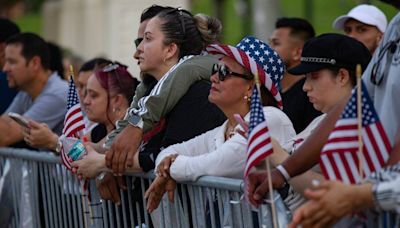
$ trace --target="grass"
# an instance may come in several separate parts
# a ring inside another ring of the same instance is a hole
[[[41,17],[40,13],[36,12],[31,12],[24,15],[24,16],[19,18],[15,21],[16,23],[20,28],[22,32],[32,32],[37,34],[42,35],[42,25],[41,21],[42,17]]]

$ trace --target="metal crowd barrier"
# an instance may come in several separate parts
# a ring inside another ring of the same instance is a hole
[[[60,158],[49,152],[40,152],[23,149],[0,148],[0,227],[100,227],[142,227],[146,228],[153,227],[260,227],[273,227],[270,204],[265,204],[257,209],[251,207],[243,199],[243,180],[207,176],[201,177],[197,182],[179,183],[175,192],[174,203],[170,203],[165,195],[159,207],[152,214],[146,213],[146,201],[143,197],[145,191],[154,178],[153,173],[142,173],[130,174],[126,175],[127,191],[120,191],[121,199],[121,205],[116,205],[109,201],[100,200],[94,181],[90,181],[89,188],[91,201],[88,201],[87,192],[83,192],[81,184],[74,175],[66,170],[60,162]],[[288,220],[288,213],[279,195],[275,193],[275,201],[279,227],[286,227]]]

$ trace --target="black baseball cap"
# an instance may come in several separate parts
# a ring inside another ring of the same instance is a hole
[[[313,38],[306,42],[302,50],[302,55],[300,64],[288,70],[289,73],[295,75],[303,75],[307,73],[314,72],[325,68],[334,67],[344,68],[350,70],[355,70],[357,64],[361,64],[363,70],[365,70],[371,58],[371,54],[368,50],[362,43],[355,39],[341,34],[327,33]]]
[[[8,19],[4,18],[0,18],[0,42],[4,42],[9,38],[16,34],[20,33],[20,29],[19,28],[15,23]]]

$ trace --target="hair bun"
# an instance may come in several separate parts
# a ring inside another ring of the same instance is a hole
[[[222,25],[219,19],[203,14],[199,13],[194,16],[194,19],[197,27],[206,45],[214,43],[217,41],[222,29]]]

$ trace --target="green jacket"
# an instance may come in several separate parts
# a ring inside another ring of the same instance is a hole
[[[129,124],[127,120],[128,117],[135,114],[141,116],[144,123],[143,128],[143,132],[145,133],[150,130],[153,126],[170,112],[193,84],[198,81],[203,80],[210,80],[212,65],[219,61],[216,57],[208,55],[200,55],[196,56],[190,56],[182,59],[161,78],[154,87],[148,96],[144,96],[148,89],[142,82],[138,87],[130,107],[127,111],[124,119],[117,122],[116,129],[107,136],[106,146],[110,146],[115,136],[125,128]]]

